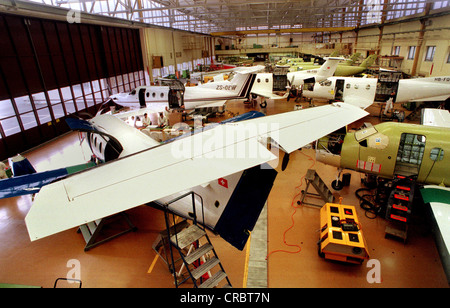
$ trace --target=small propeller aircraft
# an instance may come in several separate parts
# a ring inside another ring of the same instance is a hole
[[[42,187],[36,195],[32,206],[25,219],[29,234],[32,241],[105,217],[122,212],[128,209],[160,200],[163,205],[191,190],[203,196],[209,190],[208,197],[203,197],[204,221],[198,221],[213,230],[238,249],[243,248],[271,189],[277,172],[266,163],[277,158],[267,147],[268,142],[285,152],[289,153],[339,128],[366,116],[367,112],[350,105],[338,103],[329,105],[268,116],[253,113],[236,119],[222,121],[221,125],[212,125],[191,134],[187,133],[162,144],[142,145],[132,153],[122,154],[126,149],[125,144],[134,144],[135,135],[140,133],[137,129],[132,133],[124,122],[108,114],[101,114],[88,121],[74,120],[69,124],[72,128],[86,132],[91,148],[96,147],[99,154],[110,153],[108,162],[71,175]],[[169,210],[188,219],[192,219],[192,206],[198,207],[199,203],[190,206],[178,201],[169,205]],[[122,128],[130,132],[123,136]],[[195,213],[202,213],[199,207]]]
[[[162,111],[167,106],[172,109],[182,108],[191,109],[223,106],[227,100],[243,98],[247,98],[256,75],[250,73],[252,69],[248,68],[242,72],[233,73],[227,80],[218,81],[206,83],[193,87],[186,87],[178,80],[162,81],[168,85],[156,86],[140,86],[127,93],[125,92],[109,96],[114,102],[122,106],[136,109],[139,108],[152,108],[156,111]],[[259,66],[256,70],[260,70]]]

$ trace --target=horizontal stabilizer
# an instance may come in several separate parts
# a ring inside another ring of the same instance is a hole
[[[95,166],[94,162],[75,166],[36,173],[31,174],[27,175],[16,176],[8,179],[0,180],[0,199],[19,196],[24,195],[37,193],[43,186],[53,182],[56,180],[81,170]]]

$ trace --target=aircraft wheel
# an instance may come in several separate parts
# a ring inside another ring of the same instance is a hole
[[[260,104],[261,109],[262,108],[266,108],[267,106],[267,102],[265,101],[261,103]]]
[[[331,184],[332,188],[335,190],[342,190],[343,186],[343,182],[339,180],[334,180]]]

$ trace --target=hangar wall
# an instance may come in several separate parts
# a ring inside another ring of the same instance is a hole
[[[0,161],[38,145],[69,130],[63,118],[74,115],[81,116],[82,112],[94,113],[110,94],[129,90],[145,82],[139,31],[135,29],[75,23],[5,14],[0,14],[0,99]]]
[[[238,49],[247,51],[257,45],[264,48],[277,47],[269,49],[271,53],[283,54],[283,49],[289,46],[296,46],[295,52],[308,53],[319,55],[327,55],[337,49],[343,55],[348,55],[359,51],[363,58],[372,53],[377,53],[381,56],[397,55],[403,58],[398,69],[415,76],[450,76],[450,17],[448,13],[441,16],[432,15],[429,19],[424,19],[423,37],[421,37],[422,24],[419,19],[405,20],[385,24],[380,35],[380,29],[379,25],[363,27],[356,32],[350,31],[339,33],[327,33],[314,35],[310,33],[288,34],[270,34],[247,36],[231,43]],[[418,45],[422,45],[418,54],[415,72],[413,70],[415,53],[409,51],[411,46],[418,51]],[[223,50],[217,54],[227,54]]]
[[[404,73],[413,74],[414,54],[410,49],[412,47],[418,50],[418,46],[421,44],[415,76],[441,76],[450,75],[449,49],[450,43],[450,14],[430,19],[425,23],[423,34],[423,38],[420,37],[421,23],[419,20],[385,25],[379,45],[379,55],[392,55],[396,54],[403,58],[400,68]],[[380,30],[377,28],[361,29],[358,34],[358,40],[355,49],[365,55],[364,51],[377,50]]]
[[[210,60],[214,53],[213,39],[209,36],[176,30],[167,29],[143,28],[141,32],[142,47],[143,53],[145,70],[149,75],[150,81],[154,82],[157,77],[164,76],[168,74],[175,74],[176,71],[180,72],[189,69],[191,72],[199,63],[206,64],[204,59]],[[158,66],[154,57],[162,57],[162,67]]]

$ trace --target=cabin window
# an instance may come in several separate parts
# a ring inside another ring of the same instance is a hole
[[[440,148],[433,148],[430,153],[430,159],[434,161],[439,161],[443,160],[444,154],[444,149]]]
[[[147,99],[150,95],[150,93],[148,91],[146,94]]]
[[[370,90],[370,85],[366,85],[366,90]]]
[[[154,91],[152,94],[153,99],[154,98],[156,97],[156,93]]]
[[[265,80],[266,83],[269,83],[269,79],[267,77]]]
[[[161,93],[160,96],[162,99],[164,97],[164,93]]]
[[[354,86],[355,89],[358,89],[359,87],[358,83],[357,85],[356,83]]]
[[[259,77],[257,80],[257,83],[260,83],[261,81],[261,79]]]
[[[351,84],[346,84],[346,88],[349,89],[351,88]]]

